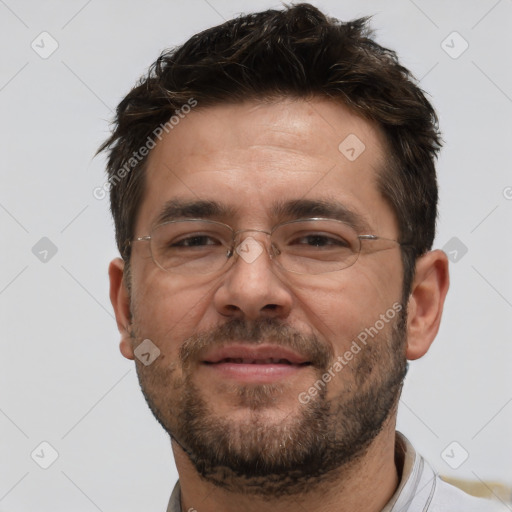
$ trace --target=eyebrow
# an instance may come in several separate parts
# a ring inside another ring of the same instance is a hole
[[[175,220],[199,218],[201,219],[224,218],[234,216],[235,212],[234,208],[219,203],[214,201],[202,200],[191,200],[173,199],[166,202],[155,220],[155,225]]]
[[[281,201],[275,202],[270,210],[277,221],[317,217],[333,219],[343,221],[359,232],[371,232],[371,227],[362,215],[350,209],[338,201],[328,200],[297,199],[299,200]],[[236,216],[236,208],[215,201],[205,200],[192,200],[172,199],[165,203],[155,221],[155,225],[175,220],[194,219],[228,219]]]

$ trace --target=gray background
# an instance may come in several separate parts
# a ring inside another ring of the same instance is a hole
[[[118,351],[118,335],[108,297],[107,264],[116,254],[107,199],[97,200],[92,191],[104,183],[104,158],[92,156],[107,135],[114,108],[161,50],[183,42],[194,33],[243,12],[279,6],[278,2],[248,0],[132,1],[32,1],[0,0],[1,65],[0,70],[1,145],[0,232],[2,243],[0,275],[0,511],[109,511],[164,510],[176,476],[168,439],[147,408],[139,389],[133,363],[123,359]],[[378,42],[397,50],[404,64],[412,70],[437,107],[446,144],[438,164],[441,199],[437,247],[445,247],[458,260],[451,264],[452,283],[440,334],[426,357],[411,364],[399,414],[399,427],[442,473],[465,478],[512,482],[512,379],[510,370],[512,357],[512,281],[511,260],[512,176],[510,170],[512,80],[510,53],[512,46],[512,0],[452,1],[324,1],[312,3],[345,20],[372,13]],[[60,455],[47,470],[39,466],[52,462],[52,451],[40,442],[48,442]]]

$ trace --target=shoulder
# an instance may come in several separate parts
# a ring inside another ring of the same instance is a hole
[[[440,477],[436,475],[435,482],[434,491],[432,495],[432,500],[428,509],[429,512],[500,512],[510,510],[498,502],[491,501],[486,499],[477,498],[467,494],[456,487],[443,481]]]
[[[393,497],[382,512],[511,512],[509,508],[500,502],[474,497],[454,486],[442,480],[439,475],[433,468],[414,448],[408,439],[403,434],[396,432],[395,459],[398,468],[402,470],[401,481],[398,488]]]

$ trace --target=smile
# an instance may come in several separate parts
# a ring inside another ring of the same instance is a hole
[[[256,346],[244,344],[234,344],[213,350],[202,360],[203,366],[220,378],[257,383],[266,383],[295,375],[311,365],[304,357],[285,347],[266,345],[260,345]]]
[[[275,358],[260,359],[242,358],[226,358],[214,363],[205,361],[206,364],[219,364],[226,363],[245,364],[268,365],[268,364],[275,365],[279,364],[292,365],[296,366],[299,365],[309,365],[310,363],[306,362],[297,364],[283,358],[279,359]]]

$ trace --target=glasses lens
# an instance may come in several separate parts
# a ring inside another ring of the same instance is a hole
[[[338,220],[320,220],[293,221],[278,226],[272,234],[272,241],[274,245],[277,260],[284,269],[293,272],[307,274],[318,274],[336,271],[347,267],[355,263],[360,251],[360,240],[355,229]]]
[[[230,228],[222,224],[212,221],[173,221],[157,226],[152,232],[150,241],[152,257],[157,265],[168,271],[181,274],[207,274],[219,270],[227,261],[232,238],[232,232]]]

